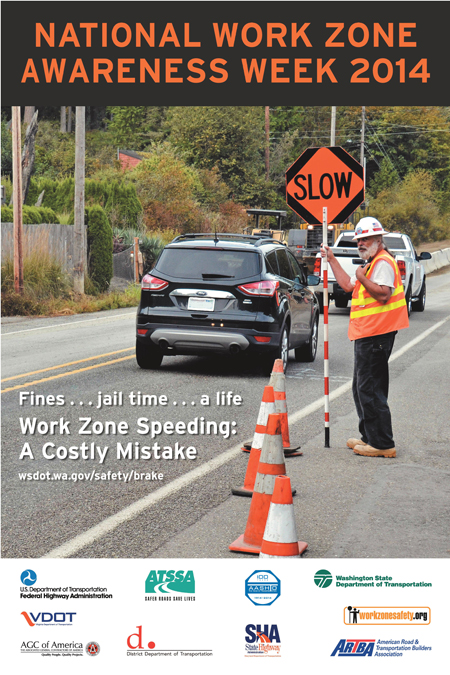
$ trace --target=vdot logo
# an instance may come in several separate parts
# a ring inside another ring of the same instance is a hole
[[[73,617],[77,614],[70,612],[57,612],[53,613],[49,612],[31,613],[24,612],[20,613],[25,619],[30,627],[34,627],[36,625],[72,625],[73,621]]]
[[[31,586],[35,584],[37,580],[37,576],[35,572],[32,570],[28,569],[24,571],[23,571],[20,577],[22,583],[26,585],[27,586]]]
[[[314,583],[320,588],[326,588],[330,586],[333,580],[331,573],[327,570],[322,569],[322,570],[317,571],[314,577]]]

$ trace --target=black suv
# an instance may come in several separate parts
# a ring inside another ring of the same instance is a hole
[[[315,295],[307,286],[317,284],[318,278],[313,275],[308,276],[285,245],[270,237],[232,234],[186,234],[178,237],[165,247],[152,270],[143,277],[140,303],[137,314],[136,360],[139,366],[145,369],[159,368],[164,355],[256,354],[265,372],[271,372],[274,359],[281,358],[286,369],[289,349],[295,349],[296,361],[315,361],[318,335],[319,306]]]

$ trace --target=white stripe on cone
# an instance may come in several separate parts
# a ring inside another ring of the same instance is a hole
[[[278,543],[294,543],[298,541],[295,523],[294,508],[294,504],[279,504],[271,502],[267,522],[263,538],[263,542]],[[281,557],[288,558],[300,558],[299,554],[291,556],[279,556],[269,555],[261,552],[259,557],[270,558],[277,558]]]

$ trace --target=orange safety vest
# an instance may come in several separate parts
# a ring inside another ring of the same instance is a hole
[[[403,286],[400,273],[396,261],[387,252],[382,251],[374,257],[364,275],[370,280],[376,263],[383,259],[389,263],[394,270],[395,278],[395,287],[386,305],[374,299],[361,283],[357,280],[353,291],[352,298],[348,336],[350,340],[379,335],[405,328],[409,326],[408,315]]]

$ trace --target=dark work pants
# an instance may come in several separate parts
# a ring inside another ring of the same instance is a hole
[[[354,362],[353,395],[359,420],[359,429],[362,440],[377,449],[383,450],[395,447],[392,431],[391,416],[387,400],[388,396],[389,380],[388,361],[392,351],[396,332],[354,340]]]

